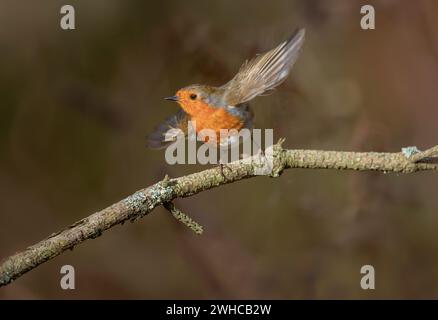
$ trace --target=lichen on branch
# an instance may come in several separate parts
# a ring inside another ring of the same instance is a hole
[[[28,248],[5,259],[0,266],[0,286],[4,286],[45,262],[87,240],[98,237],[105,231],[128,220],[135,221],[145,216],[158,206],[165,206],[176,218],[190,226],[196,233],[202,233],[202,227],[180,211],[172,204],[172,200],[191,196],[196,194],[223,185],[258,176],[257,169],[261,154],[227,164],[227,170],[223,171],[218,167],[172,179],[166,178],[146,188],[140,190],[120,201],[83,219]],[[405,148],[402,152],[386,153],[362,152],[323,151],[317,150],[290,150],[282,148],[283,139],[272,148],[273,162],[270,177],[278,177],[286,169],[294,168],[350,170],[363,171],[379,171],[387,173],[412,173],[417,171],[438,170],[438,146],[421,152],[416,148],[411,150],[407,153]]]

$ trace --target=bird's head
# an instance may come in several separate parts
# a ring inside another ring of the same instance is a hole
[[[217,88],[203,85],[190,85],[192,86],[185,87],[178,90],[174,96],[168,97],[164,99],[178,102],[185,112],[191,115],[194,115],[204,108],[207,107],[212,107],[219,106],[215,103],[217,99]]]

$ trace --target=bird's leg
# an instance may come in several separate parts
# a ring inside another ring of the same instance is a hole
[[[252,139],[253,144],[255,144],[258,148],[258,154],[260,155],[267,160],[265,154],[264,150],[262,148],[256,141],[257,140]]]
[[[219,150],[218,150],[221,155],[219,161],[219,168],[221,175],[224,179],[225,180],[227,180],[227,178],[224,172],[225,170],[223,169],[226,169],[230,171],[230,173],[232,173],[232,169],[227,165],[228,161],[228,152],[224,152],[224,148],[219,145]]]
[[[232,172],[232,170],[228,165],[221,163],[219,165],[220,172],[222,177],[226,180],[227,178],[224,172],[224,169],[226,169],[230,171],[231,174]]]
[[[268,166],[268,170],[271,171],[272,171],[272,163],[270,166],[270,163],[265,153],[265,152],[257,142],[253,139],[253,144],[257,146],[258,148],[258,157],[257,161],[259,165],[263,165],[263,168],[266,168],[266,164]]]

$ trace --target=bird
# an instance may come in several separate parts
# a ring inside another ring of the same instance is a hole
[[[181,108],[173,115],[160,124],[148,137],[148,146],[153,149],[163,148],[176,141],[178,134],[182,133],[187,137],[189,121],[195,122],[197,134],[204,129],[212,130],[217,134],[213,139],[207,136],[203,142],[223,146],[228,145],[233,137],[220,135],[221,129],[234,129],[238,132],[244,128],[252,129],[254,114],[248,102],[258,96],[265,95],[271,92],[278,86],[285,81],[298,57],[305,39],[305,29],[297,29],[289,38],[274,48],[262,54],[258,54],[253,58],[244,62],[235,76],[223,86],[214,86],[199,84],[193,84],[177,90],[176,94],[164,99],[177,102]]]

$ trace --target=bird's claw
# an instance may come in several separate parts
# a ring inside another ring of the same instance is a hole
[[[219,166],[220,172],[222,177],[226,180],[227,178],[224,172],[224,169],[228,169],[231,173],[232,171],[232,170],[228,165],[220,163]]]

